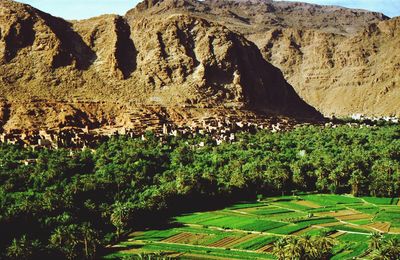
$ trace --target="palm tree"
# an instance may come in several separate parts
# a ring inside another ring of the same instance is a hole
[[[370,239],[369,244],[372,250],[376,250],[380,248],[380,246],[382,238],[382,234],[378,232],[374,232],[370,235]]]
[[[300,240],[296,238],[292,237],[293,238],[289,238],[288,241],[287,245],[285,247],[285,253],[288,257],[288,259],[294,259],[292,260],[302,259],[305,255],[304,248]]]
[[[317,249],[318,253],[318,255],[317,259],[329,259],[330,255],[331,255],[331,251],[334,245],[335,245],[334,240],[328,237],[317,237],[313,240],[315,241],[314,245]]]
[[[63,244],[64,230],[60,227],[59,227],[55,229],[50,238],[50,243],[53,245],[61,245]]]
[[[386,258],[391,260],[394,259],[398,260],[400,255],[400,240],[398,239],[392,238],[388,240],[387,241],[385,246],[386,252],[385,256]]]
[[[362,183],[364,177],[362,171],[358,169],[356,169],[351,175],[349,182],[351,184],[352,188],[352,192],[353,196],[358,196],[360,192],[361,183]]]
[[[392,239],[389,239],[376,250],[374,251],[373,258],[375,260],[382,260],[380,259],[389,260],[398,260],[400,255],[400,240],[391,238]]]
[[[306,235],[300,238],[300,239],[305,255],[306,258],[312,258],[318,254],[318,251],[316,247],[315,248],[314,240],[310,235]]]
[[[129,205],[119,202],[114,203],[114,208],[110,218],[111,223],[116,227],[116,235],[119,240],[120,236],[124,231],[130,218],[130,210]]]
[[[84,247],[84,249],[85,255],[87,259],[94,259],[96,254],[97,245],[100,243],[98,239],[98,235],[96,231],[91,227],[90,223],[86,223],[82,225],[81,230]]]
[[[386,260],[384,256],[382,255],[384,255],[383,248],[379,248],[381,249],[378,249],[372,252],[371,257],[371,259],[376,260]]]
[[[272,252],[278,259],[279,260],[284,260],[285,258],[285,247],[287,244],[287,242],[285,238],[280,238],[274,243]]]
[[[330,173],[328,177],[331,183],[330,187],[330,191],[333,193],[336,193],[340,185],[340,181],[341,177],[340,174],[341,176],[340,170],[336,169]]]
[[[31,258],[32,254],[32,249],[25,235],[18,239],[18,240],[14,238],[11,244],[7,249],[7,256],[11,259],[27,259]]]
[[[68,226],[61,226],[56,228],[50,237],[50,246],[64,254],[67,259],[73,259],[77,257],[78,253],[79,239],[77,235],[78,228],[76,224],[72,224]]]

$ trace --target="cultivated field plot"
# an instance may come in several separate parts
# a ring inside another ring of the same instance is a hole
[[[166,228],[162,230],[151,230],[132,233],[128,240],[116,245],[113,252],[105,257],[111,259],[141,253],[160,253],[174,258],[187,259],[273,259],[272,251],[274,242],[282,236],[324,235],[334,239],[336,243],[333,259],[349,259],[356,257],[369,258],[368,242],[371,233],[378,231],[388,236],[400,236],[400,207],[397,198],[381,198],[363,197],[359,198],[343,195],[331,195],[313,194],[308,195],[277,197],[268,198],[262,201],[239,203],[217,211],[201,212],[181,215],[174,218],[170,223],[175,228]]]

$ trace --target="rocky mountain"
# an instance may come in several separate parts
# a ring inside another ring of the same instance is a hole
[[[301,97],[327,115],[346,115],[360,113],[370,115],[400,115],[400,53],[395,51],[400,45],[400,17],[371,25],[353,36],[347,37],[310,30],[297,30],[289,29],[272,31],[267,34],[266,43],[263,49],[264,54],[272,63],[281,68],[289,82],[294,86]]]
[[[80,21],[66,21],[40,11],[30,6],[9,0],[2,0],[0,6],[0,124],[4,130],[68,127],[89,125],[93,127],[132,125],[158,114],[153,121],[183,122],[195,118],[206,118],[218,115],[253,117],[258,114],[316,118],[321,116],[310,104],[326,115],[349,115],[355,113],[371,115],[400,115],[398,103],[400,96],[399,54],[395,51],[399,43],[399,18],[390,19],[380,13],[329,6],[322,6],[303,3],[265,0],[145,0],[124,16],[106,15]]]
[[[247,37],[254,38],[266,32],[271,29],[286,28],[316,29],[326,32],[345,35],[350,35],[363,29],[367,24],[389,19],[390,18],[380,13],[365,10],[351,9],[335,6],[327,6],[296,2],[265,0],[206,0],[202,1],[194,0],[144,0],[133,9],[127,12],[126,17],[129,19],[154,15],[172,14],[177,12],[186,13],[204,18],[224,25],[235,31],[239,32]]]
[[[91,122],[114,124],[119,116],[151,106],[187,109],[194,108],[226,109],[227,113],[236,109],[257,111],[261,113],[307,117],[321,117],[317,111],[302,100],[285,80],[280,70],[266,62],[256,45],[242,36],[219,24],[188,14],[176,14],[126,19],[120,16],[106,15],[82,21],[66,21],[42,12],[32,7],[9,0],[2,0],[0,4],[0,95],[2,102],[0,120],[6,129],[26,127],[57,127],[71,125],[81,125]],[[118,113],[118,106],[124,107],[124,112]]]
[[[323,6],[297,2],[261,0],[207,0],[203,1],[189,0],[149,0],[143,2],[126,14],[128,22],[151,16],[166,16],[174,14],[188,14],[222,24],[231,30],[243,35],[258,46],[266,60],[283,71],[284,76],[302,98],[326,115],[333,115],[345,116],[357,113],[369,115],[400,115],[400,72],[399,68],[400,58],[398,53],[391,51],[398,48],[400,39],[399,28],[399,18],[390,19],[383,14],[362,10],[349,9],[335,6]]]

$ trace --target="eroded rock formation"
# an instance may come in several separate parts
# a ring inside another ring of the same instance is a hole
[[[400,85],[399,68],[400,58],[397,50],[400,42],[399,18],[390,19],[381,13],[330,6],[324,6],[292,2],[260,0],[249,1],[235,0],[208,0],[204,1],[186,0],[165,0],[163,1],[153,1],[148,5],[146,1],[127,13],[127,20],[133,22],[141,17],[158,16],[166,16],[174,14],[188,14],[222,24],[231,30],[240,33],[259,47],[265,59],[283,71],[285,77],[303,99],[327,115],[346,116],[357,113],[374,116],[393,115],[400,116]]]
[[[263,113],[288,115],[304,117],[321,117],[317,111],[302,100],[285,80],[280,70],[265,61],[256,45],[245,38],[223,26],[189,14],[178,14],[144,17],[127,20],[121,16],[106,15],[86,20],[69,22],[44,13],[29,6],[8,0],[0,1],[0,23],[1,27],[0,42],[0,95],[5,101],[8,113],[2,112],[4,129],[26,126],[34,127],[42,121],[46,127],[93,124],[92,118],[96,117],[92,110],[103,111],[103,106],[107,107],[107,112],[114,120],[124,113],[116,104],[133,107],[152,106],[182,108],[190,107],[199,108],[225,108],[228,114],[232,109],[255,110]],[[65,105],[70,103],[89,104],[96,107],[74,106]],[[146,6],[150,7],[158,3],[154,1]]]

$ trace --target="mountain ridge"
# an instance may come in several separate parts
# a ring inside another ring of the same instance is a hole
[[[2,11],[0,18],[1,25],[0,52],[1,95],[13,119],[39,116],[40,111],[70,111],[69,114],[85,114],[84,106],[79,106],[72,109],[61,104],[86,102],[102,104],[109,103],[105,107],[110,111],[114,111],[113,103],[125,104],[135,111],[144,106],[176,107],[184,110],[188,107],[224,109],[228,112],[238,109],[256,111],[273,115],[288,115],[304,117],[321,118],[320,114],[313,108],[305,103],[285,80],[279,70],[264,60],[258,48],[250,41],[225,27],[198,17],[182,14],[149,19],[145,18],[129,22],[123,16],[105,15],[81,21],[66,21],[44,13],[27,5],[5,0],[0,3]],[[12,121],[12,124],[3,123],[8,130],[25,124]],[[49,124],[45,127],[56,127],[59,123]],[[52,118],[58,113],[51,112],[48,117]],[[103,111],[114,117],[119,115]],[[56,100],[58,105],[47,105],[55,103],[51,100]],[[76,116],[67,116],[66,120]],[[25,101],[27,109],[23,109]]]
[[[184,13],[215,21],[244,36],[257,45],[266,60],[281,70],[288,81],[302,98],[326,115],[347,116],[359,113],[372,116],[400,115],[398,103],[400,98],[399,88],[400,80],[398,65],[400,58],[396,53],[389,52],[400,42],[398,34],[387,34],[379,28],[383,28],[397,32],[399,27],[397,18],[390,19],[381,13],[330,6],[320,6],[306,3],[265,1],[244,1],[236,0],[228,1],[208,0],[199,2],[194,0],[166,0],[162,1],[154,1],[148,5],[146,1],[126,13],[128,21],[138,19],[142,16],[159,16]]]

